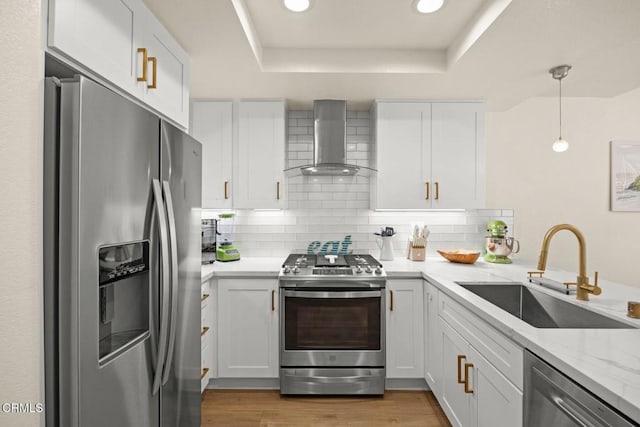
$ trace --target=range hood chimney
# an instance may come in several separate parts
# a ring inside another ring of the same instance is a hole
[[[346,100],[314,100],[314,119],[313,163],[299,167],[290,168],[285,171],[289,176],[302,174],[308,176],[352,176],[357,174],[367,176],[376,171],[370,168],[346,163]]]

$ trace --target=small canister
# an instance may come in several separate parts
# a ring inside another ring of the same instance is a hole
[[[629,301],[628,304],[628,311],[627,316],[633,318],[640,319],[640,302],[636,301]]]

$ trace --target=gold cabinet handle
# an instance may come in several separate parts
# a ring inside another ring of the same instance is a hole
[[[435,200],[438,200],[439,198],[439,182],[435,182]]]
[[[271,297],[271,310],[274,311],[275,311],[275,290],[272,290]]]
[[[224,198],[225,200],[228,199],[228,181],[224,181]]]
[[[211,294],[206,294],[206,293],[202,295],[201,299],[201,303],[205,301],[210,295]]]
[[[464,385],[464,389],[465,393],[469,394],[473,394],[473,390],[469,387],[469,371],[474,365],[471,363],[465,363],[464,368],[465,374]]]
[[[279,180],[276,184],[276,199],[279,200],[280,200],[280,184]]]
[[[151,85],[147,85],[148,89],[153,89],[157,88],[157,58],[155,57],[149,57],[148,60],[152,65],[152,81]]]
[[[390,290],[390,311],[393,311],[394,309],[394,301],[393,292],[394,291]]]
[[[209,370],[209,368],[203,368],[201,374],[201,381],[205,377]]]
[[[429,200],[430,196],[430,184],[427,180],[427,182],[425,182],[425,200]]]
[[[147,69],[148,57],[147,49],[145,48],[138,48],[137,51],[138,53],[142,53],[142,75],[141,77],[137,77],[137,82],[143,81],[147,82],[148,67]]]
[[[465,381],[462,377],[462,361],[467,359],[465,355],[458,355],[457,358],[457,376],[458,376],[457,380],[459,384],[463,384],[466,382]]]
[[[206,326],[202,328],[201,332],[201,336],[205,335],[209,330],[210,328]]]

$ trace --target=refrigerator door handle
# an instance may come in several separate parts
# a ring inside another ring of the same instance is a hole
[[[168,381],[173,359],[176,333],[178,296],[178,264],[177,241],[177,235],[175,217],[171,192],[169,182],[165,180],[163,183],[163,192],[167,208],[167,212],[169,229],[169,237],[171,252],[171,308],[169,334],[169,339],[167,357],[162,382],[163,386]]]
[[[168,231],[166,214],[162,200],[162,192],[159,180],[154,178],[153,183],[153,189],[155,208],[158,214],[158,219],[161,251],[162,255],[161,266],[160,288],[162,293],[161,298],[161,312],[159,321],[160,325],[159,339],[152,391],[154,396],[159,391],[161,383],[161,378],[167,350],[167,336],[169,308],[169,301],[168,288],[165,283],[169,280],[169,252],[167,232]]]

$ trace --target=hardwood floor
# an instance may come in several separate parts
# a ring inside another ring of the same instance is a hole
[[[431,427],[451,426],[432,393],[423,391],[386,391],[384,397],[369,397],[281,396],[277,390],[206,390],[202,402],[202,426],[236,426],[241,427],[260,426],[409,426]]]

